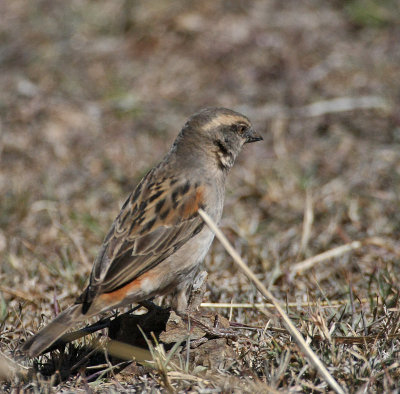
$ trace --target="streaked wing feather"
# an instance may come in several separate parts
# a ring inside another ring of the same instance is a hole
[[[133,255],[131,250],[126,251],[122,254],[119,254],[117,258],[113,260],[109,270],[101,285],[102,292],[110,292],[115,290],[138,277],[161,262],[168,257],[191,238],[196,228],[196,222],[202,219],[196,218],[187,223],[183,223],[173,227],[180,227],[177,233],[171,228],[164,227],[163,235],[170,242],[165,242],[162,238],[157,238],[160,242],[159,252],[155,253],[151,252],[146,254],[140,254],[138,253]],[[171,243],[169,233],[175,233],[176,235]],[[145,238],[140,236],[139,240]],[[145,237],[151,236],[151,233]]]
[[[151,170],[124,204],[110,231],[106,237],[102,250],[95,262],[90,279],[90,298],[85,301],[90,302],[99,290],[104,293],[111,292],[121,287],[160,263],[200,231],[204,223],[197,213],[198,208],[204,205],[203,192],[203,187],[184,180],[173,178],[162,178],[157,182],[152,182],[155,169]]]

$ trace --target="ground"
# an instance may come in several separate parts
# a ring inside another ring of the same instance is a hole
[[[73,301],[84,285],[99,247],[122,202],[142,176],[164,155],[188,116],[204,106],[224,106],[246,113],[265,141],[246,146],[229,177],[221,229],[265,286],[280,300],[292,320],[336,380],[346,391],[391,391],[398,387],[400,376],[400,303],[399,299],[400,221],[400,6],[396,0],[281,1],[277,0],[170,2],[116,0],[30,1],[1,2],[0,100],[0,352],[16,359],[18,345]],[[202,306],[203,313],[217,312],[237,325],[238,339],[224,342],[228,362],[207,364],[202,357],[144,367],[137,365],[123,376],[110,373],[93,375],[93,365],[82,364],[60,381],[39,368],[61,356],[56,352],[33,361],[19,360],[20,366],[38,368],[42,373],[14,376],[2,383],[2,390],[107,391],[134,390],[152,392],[167,390],[200,392],[221,391],[325,391],[330,390],[285,329],[275,309],[266,305],[262,310],[252,304],[267,302],[239,270],[217,240],[205,260],[209,274],[204,303],[235,303],[234,307]],[[301,262],[332,249],[331,257],[323,255],[306,265]],[[70,352],[81,352],[82,343],[77,342]],[[154,350],[156,359],[162,359],[162,350]]]

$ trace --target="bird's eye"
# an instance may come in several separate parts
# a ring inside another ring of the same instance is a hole
[[[246,132],[247,128],[247,126],[243,124],[239,124],[237,127],[237,132],[242,135],[243,134]]]
[[[247,125],[243,124],[234,124],[230,126],[230,129],[231,131],[240,135],[242,135],[247,131],[248,127]]]

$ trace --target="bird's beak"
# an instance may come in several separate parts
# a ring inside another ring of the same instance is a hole
[[[250,143],[259,141],[263,140],[262,136],[258,133],[252,128],[250,128],[247,133],[246,138],[246,142],[244,143]]]

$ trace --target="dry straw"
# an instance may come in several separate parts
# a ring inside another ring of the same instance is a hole
[[[341,256],[346,253],[352,251],[359,249],[364,246],[374,246],[385,249],[399,256],[400,254],[399,250],[387,240],[383,238],[377,237],[372,237],[359,241],[354,241],[344,245],[339,246],[314,256],[292,265],[291,269],[291,273],[299,275],[310,269],[316,265],[323,262],[327,261],[333,258]]]
[[[287,329],[295,339],[301,349],[315,367],[321,376],[331,387],[336,393],[344,393],[344,390],[342,389],[317,356],[307,344],[301,334],[296,328],[280,305],[279,301],[271,294],[244,262],[240,256],[232,246],[227,239],[207,213],[200,209],[199,213],[205,222],[215,234],[226,250],[231,256],[235,262],[245,274],[254,284],[263,295],[272,302],[279,313]]]

